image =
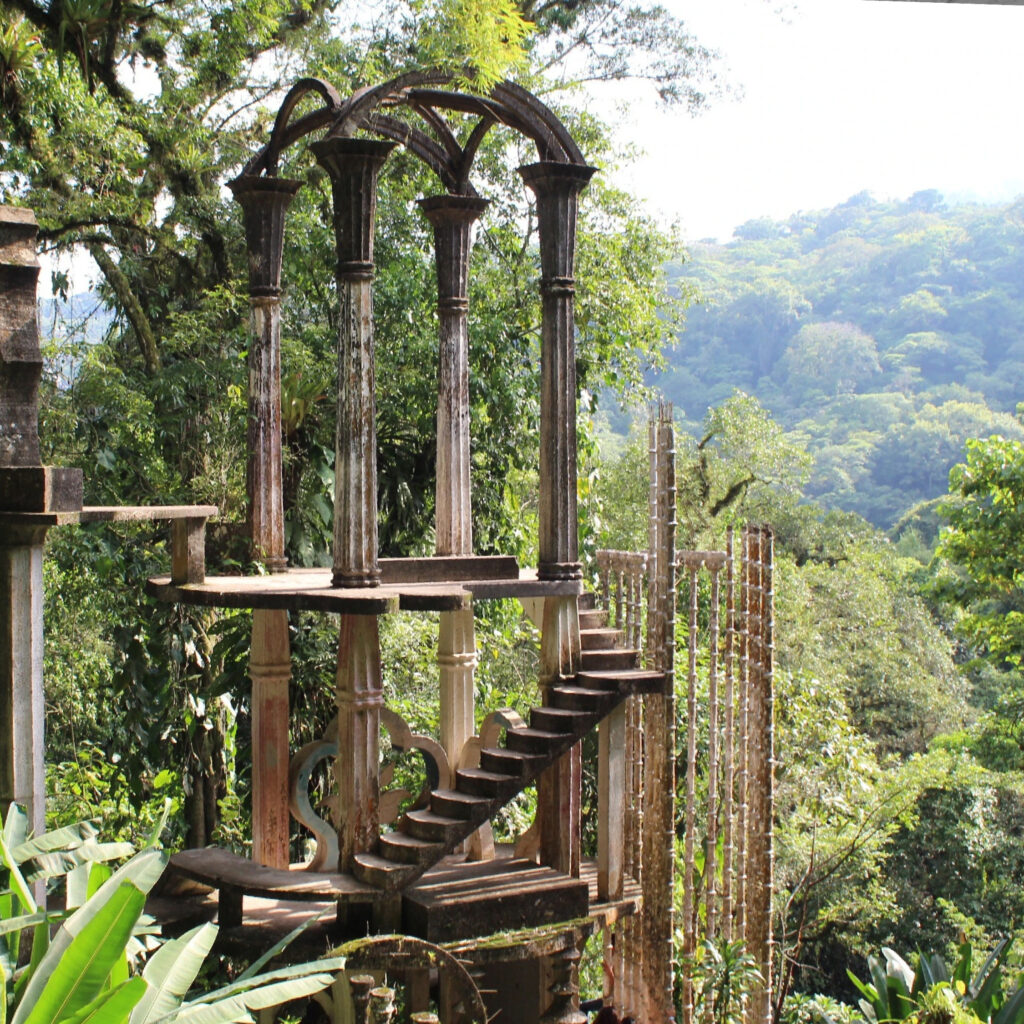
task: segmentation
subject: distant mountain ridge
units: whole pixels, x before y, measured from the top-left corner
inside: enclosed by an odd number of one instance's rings
[[[115,315],[93,291],[70,295],[66,301],[56,298],[43,298],[38,301],[38,312],[40,335],[43,341],[58,337],[66,337],[70,334],[78,334],[85,342],[93,343],[101,341]]]
[[[797,214],[785,220],[759,219],[740,225],[730,243],[692,245],[688,263],[668,268],[672,280],[696,287],[701,295],[657,385],[693,425],[737,388],[753,394],[814,453],[815,465],[808,493],[827,506],[854,510],[880,526],[889,527],[912,505],[945,493],[949,468],[960,459],[965,438],[999,433],[1024,439],[1024,427],[1012,413],[1024,398],[1024,197],[1003,205],[946,204],[941,194],[928,189],[899,202],[881,202],[864,191],[831,209]]]

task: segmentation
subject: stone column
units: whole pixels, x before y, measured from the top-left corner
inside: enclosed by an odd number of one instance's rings
[[[420,205],[434,229],[436,266],[438,283],[439,347],[437,434],[436,551],[438,555],[473,554],[470,471],[470,424],[467,309],[468,276],[472,226],[488,205],[487,199],[459,195],[442,195],[421,200]]]
[[[336,272],[340,305],[334,528],[333,586],[344,587],[376,587],[380,580],[377,549],[377,501],[375,392],[372,302],[374,268],[373,245],[377,174],[395,144],[354,138],[327,138],[309,147],[332,181],[337,261]],[[373,849],[378,839],[379,778],[378,773],[380,709],[383,702],[378,623],[374,616],[341,615],[336,681],[339,757],[334,760],[339,797],[339,871],[350,872],[355,854]]]
[[[395,144],[357,138],[328,138],[310,145],[312,151],[331,179],[333,194],[333,216],[337,257],[336,273],[340,305],[334,528],[333,585],[349,587],[377,587],[380,577],[377,546],[377,498],[375,392],[372,302],[374,269],[373,246],[377,173]]]
[[[436,490],[436,554],[441,555],[472,555],[472,531],[468,333],[468,277],[473,225],[489,203],[484,198],[459,195],[441,195],[420,200],[420,207],[434,228],[438,292],[439,346]],[[476,662],[473,610],[440,613],[438,658],[440,677],[441,742],[452,765],[457,768],[463,745],[474,733],[474,670]]]
[[[302,182],[291,180],[244,175],[229,184],[243,211],[248,259],[250,302],[249,399],[247,480],[253,556],[273,572],[285,571],[282,455],[280,336],[281,332],[281,278],[285,213]],[[279,609],[254,609],[250,655],[253,767],[253,858],[268,866],[283,868],[289,865],[289,713],[290,649],[287,611]]]
[[[541,370],[539,493],[539,549],[538,572],[540,579],[579,579],[582,574],[578,558],[576,434],[576,380],[574,312],[574,253],[578,195],[595,172],[595,168],[556,162],[541,162],[519,168],[521,176],[536,196],[541,258],[542,331]]]
[[[574,324],[574,254],[578,195],[595,172],[594,168],[555,162],[541,162],[519,168],[521,176],[536,196],[541,255],[542,312],[539,489],[539,578],[551,580],[580,579],[583,573],[578,558],[575,329]],[[581,750],[578,744],[538,779],[538,811],[541,833],[541,861],[563,872],[579,873]],[[542,688],[576,672],[579,664],[579,629],[576,597],[546,599],[541,644],[541,680]]]
[[[340,615],[340,628],[336,682],[336,701],[338,712],[338,755],[335,759],[335,775],[338,793],[339,872],[351,873],[355,854],[372,851],[378,841],[379,780],[378,776],[380,712],[383,703],[378,621],[374,615]]]
[[[82,507],[82,471],[41,466],[38,433],[38,390],[42,369],[36,310],[38,266],[35,250],[37,224],[31,210],[0,206],[0,515],[6,520],[0,530],[0,808],[14,801],[25,805],[32,829],[40,834],[45,826],[42,557],[46,528],[33,521],[33,513],[75,510]]]

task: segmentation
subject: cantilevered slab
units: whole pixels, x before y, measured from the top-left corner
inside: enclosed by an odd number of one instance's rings
[[[175,585],[167,575],[148,580],[147,593],[161,600],[203,606],[247,608],[282,608],[296,610],[313,610],[351,614],[387,614],[399,611],[454,611],[470,607],[474,600],[544,596],[571,596],[580,592],[581,582],[574,580],[538,580],[534,570],[520,570],[516,576],[504,579],[465,579],[386,583],[376,588],[334,587],[331,582],[331,571],[324,569],[291,569],[283,573],[254,577],[228,576],[208,577],[201,584]]]

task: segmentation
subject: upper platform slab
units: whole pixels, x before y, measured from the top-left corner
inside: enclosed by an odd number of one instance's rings
[[[208,576],[203,582],[175,586],[168,576],[153,578],[147,582],[147,592],[160,600],[187,604],[223,607],[325,611],[352,614],[385,614],[400,611],[451,611],[469,607],[474,600],[552,596],[574,596],[582,592],[582,581],[538,581],[535,570],[520,570],[514,558],[503,556],[464,556],[381,560],[382,580],[380,587],[368,588],[332,587],[330,569],[290,569],[285,572],[261,576]]]

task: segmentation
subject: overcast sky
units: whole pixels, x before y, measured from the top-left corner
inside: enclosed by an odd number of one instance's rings
[[[784,217],[797,211],[831,206],[866,188],[880,197],[904,197],[919,189],[938,188],[951,198],[1005,199],[1024,192],[1024,138],[1019,110],[1024,99],[1024,7],[950,3],[911,3],[887,0],[662,0],[664,5],[683,18],[704,45],[721,51],[720,75],[741,94],[736,98],[721,98],[697,118],[680,111],[659,112],[647,92],[619,128],[648,152],[622,180],[648,199],[653,212],[680,223],[686,238],[729,237],[734,226],[756,216]]]

